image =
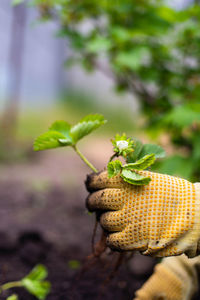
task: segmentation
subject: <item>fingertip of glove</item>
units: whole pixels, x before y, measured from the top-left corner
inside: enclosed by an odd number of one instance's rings
[[[102,173],[103,172],[93,173],[95,172],[88,174],[85,181],[85,185],[88,192],[93,192],[97,190],[99,189],[96,187],[95,180],[94,181],[95,177],[96,177]]]
[[[85,185],[88,192],[91,192],[95,190],[91,185],[92,179],[95,175],[95,173],[91,173],[89,174],[88,174],[85,181]],[[88,200],[88,196],[86,200],[87,201]],[[87,203],[86,201],[86,205],[87,207]]]
[[[89,212],[93,212],[94,210],[91,208],[89,198],[90,200],[90,194],[89,194],[86,199],[86,200],[85,204],[87,209]]]

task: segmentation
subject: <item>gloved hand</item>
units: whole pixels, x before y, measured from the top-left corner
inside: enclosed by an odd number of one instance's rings
[[[195,268],[195,264],[200,262],[200,256],[196,261],[197,257],[193,259],[189,259],[184,255],[180,255],[182,256],[164,258],[161,263],[156,265],[155,269],[153,274],[143,286],[136,292],[136,296],[133,300],[190,300],[196,291],[198,287],[198,283],[197,272]]]
[[[160,257],[176,255],[185,253],[190,257],[197,255],[200,249],[200,183],[193,184],[183,179],[167,175],[155,173],[147,171],[138,171],[139,174],[146,176],[151,177],[150,183],[145,186],[137,186],[126,183],[119,175],[109,179],[106,170],[98,174],[92,174],[88,176],[86,183],[89,192],[91,192],[87,199],[87,206],[90,211],[102,211],[100,219],[100,223],[104,229],[108,232],[107,240],[107,244],[110,248],[118,250],[140,250],[142,254]]]

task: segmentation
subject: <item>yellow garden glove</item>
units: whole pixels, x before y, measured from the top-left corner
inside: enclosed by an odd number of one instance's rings
[[[156,265],[155,269],[153,274],[142,287],[141,289],[136,292],[136,296],[133,300],[190,300],[196,291],[198,287],[197,272],[195,268],[195,264],[200,262],[200,257],[198,257],[198,261],[196,260],[197,258],[192,259],[188,259],[185,255],[180,255],[182,256],[164,258],[160,264]]]
[[[200,249],[200,183],[193,184],[183,179],[167,175],[155,173],[147,171],[138,171],[140,175],[151,177],[150,184],[143,186],[137,186],[124,182],[122,178],[118,175],[110,179],[107,177],[107,170],[100,173],[88,176],[86,186],[91,193],[87,200],[87,206],[90,211],[103,211],[100,220],[101,225],[108,233],[107,240],[107,244],[110,248],[118,250],[140,250],[144,255],[148,255],[160,257],[176,255],[185,253],[190,257],[197,255]]]

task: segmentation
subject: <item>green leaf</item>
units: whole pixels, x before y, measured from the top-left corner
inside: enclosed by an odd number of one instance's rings
[[[155,158],[163,158],[167,155],[166,154],[164,150],[161,146],[154,144],[144,144],[142,149],[140,153],[138,158],[141,158],[146,155],[150,154],[154,154],[155,156]]]
[[[51,286],[49,282],[47,281],[42,281],[32,280],[27,278],[23,278],[22,281],[23,286],[28,292],[32,294],[40,300],[44,300],[49,293],[50,291]]]
[[[200,158],[200,139],[198,135],[197,136],[193,138],[193,156],[194,160],[197,160],[197,162]]]
[[[112,44],[110,40],[107,38],[98,36],[96,37],[91,40],[87,42],[86,48],[89,52],[96,53],[97,53],[109,50],[111,48]]]
[[[59,142],[64,146],[68,146],[72,145],[72,141],[66,138],[65,139],[61,138],[63,139],[58,139]]]
[[[178,16],[178,12],[175,10],[169,7],[165,6],[160,6],[162,7],[159,7],[157,11],[160,16],[164,19],[171,22],[175,22]]]
[[[18,298],[19,300],[18,295],[14,294],[8,297],[7,298],[6,300],[18,300]]]
[[[33,294],[35,296],[40,300],[44,300],[50,291],[50,287],[51,287],[50,283],[47,281],[42,281],[47,277],[48,273],[46,267],[42,265],[38,265],[33,268],[33,269],[28,275],[21,280],[23,287],[29,291],[29,293]]]
[[[186,105],[181,106],[175,107],[166,115],[166,116],[164,119],[164,123],[166,123],[168,125],[176,127],[183,128],[187,126],[190,126],[193,122],[200,121],[200,115],[199,111],[196,111],[196,109],[192,109],[192,108]]]
[[[70,134],[75,144],[81,139],[105,123],[106,121],[102,115],[98,114],[93,114],[95,115],[88,115],[81,120],[80,121],[80,122],[73,126],[70,131]]]
[[[71,140],[70,131],[71,125],[65,121],[59,120],[61,121],[57,121],[52,124],[49,129],[51,131],[55,131],[59,132],[65,136],[68,140]]]
[[[147,168],[155,162],[155,158],[156,159],[154,154],[148,154],[150,155],[146,155],[134,163],[130,163],[123,166],[123,169],[132,170],[143,170]]]
[[[108,178],[111,178],[115,176],[120,173],[120,172],[122,169],[122,164],[120,160],[117,160],[109,162],[107,166]]]
[[[71,140],[67,140],[65,136],[61,133],[56,131],[49,131],[37,137],[34,143],[34,150],[37,151],[49,149],[60,147],[66,145],[72,145]],[[65,143],[62,142],[64,139]],[[59,141],[60,139],[60,143]]]
[[[133,146],[132,146],[134,150],[134,151],[128,154],[126,160],[126,162],[130,163],[134,163],[137,159],[143,147],[143,146],[142,142],[138,139],[137,138],[133,138]]]
[[[13,0],[12,3],[13,7],[14,6],[18,5],[24,2],[26,0]]]
[[[82,138],[100,126],[106,122],[106,121],[102,115],[101,115],[95,114],[97,115],[89,115],[85,117],[77,124],[72,127],[71,126],[70,124],[64,121],[57,121],[51,125],[48,132],[45,133],[41,135],[37,138],[36,139],[34,143],[34,150],[36,151],[50,149],[65,146],[71,146],[75,144]]]
[[[115,41],[116,39],[118,43],[119,42],[130,41],[130,40],[132,37],[132,32],[131,32],[127,29],[126,29],[121,26],[112,26],[111,29],[111,34]]]
[[[40,265],[36,265],[32,270],[25,278],[27,279],[40,281],[44,279],[48,276],[48,272],[46,267],[44,265],[38,264]]]
[[[68,267],[71,269],[75,270],[79,269],[81,265],[80,262],[81,261],[75,260],[72,260],[68,261]]]
[[[190,179],[194,169],[195,163],[190,157],[186,158],[187,157],[182,157],[178,155],[174,155],[169,157],[168,157],[160,162],[156,168],[156,171],[162,173],[175,176],[180,176],[186,179]]]
[[[134,185],[147,185],[151,180],[151,178],[142,176],[138,174],[135,172],[125,169],[123,169],[121,175],[121,176],[125,182],[127,182]]]
[[[130,51],[122,52],[119,53],[116,58],[116,64],[120,66],[120,67],[124,67],[130,69],[134,71],[138,70],[143,64],[144,66],[144,62],[150,59],[151,53],[148,47],[140,46],[142,47],[139,47]]]

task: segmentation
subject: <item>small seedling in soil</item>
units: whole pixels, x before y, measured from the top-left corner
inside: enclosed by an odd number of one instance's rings
[[[68,262],[68,267],[73,270],[75,270],[79,269],[81,265],[79,261],[77,260],[71,260],[69,261]]]
[[[36,265],[30,273],[20,280],[6,283],[0,286],[0,294],[7,290],[20,287],[26,289],[30,294],[34,295],[37,299],[42,300],[46,299],[46,296],[49,294],[51,286],[49,282],[45,280],[48,274],[46,267],[42,265]],[[18,297],[15,293],[7,298],[7,300],[18,300]]]
[[[5,300],[18,300],[19,299],[17,295],[15,294],[14,294],[10,296]]]

